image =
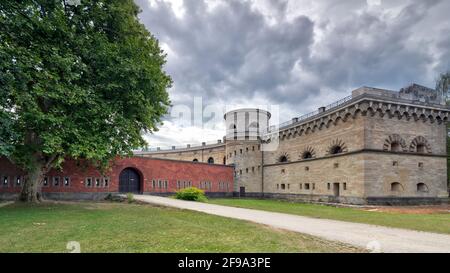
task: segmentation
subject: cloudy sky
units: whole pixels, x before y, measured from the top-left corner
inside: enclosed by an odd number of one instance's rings
[[[283,122],[349,95],[351,90],[363,86],[371,86],[397,90],[413,82],[433,87],[438,74],[450,69],[450,0],[348,0],[344,1],[304,0],[135,0],[142,10],[140,18],[150,32],[156,36],[167,55],[166,71],[173,77],[174,85],[169,91],[173,107],[172,111],[165,119],[159,131],[147,136],[150,147],[192,144],[223,138],[225,128],[219,115],[210,115],[211,109],[223,110],[247,106],[279,110],[275,121]],[[191,111],[190,116],[200,117],[202,110],[206,123],[186,121],[187,109]],[[184,112],[185,119],[179,119],[180,112]],[[199,110],[194,110],[194,99]]]

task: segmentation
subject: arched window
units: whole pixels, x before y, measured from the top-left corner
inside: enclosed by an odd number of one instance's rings
[[[196,158],[192,160],[194,161],[192,162],[198,162],[198,159]]]
[[[223,157],[223,163],[225,166],[226,162],[226,157]]]
[[[308,151],[304,152],[302,155],[302,159],[309,159],[313,157],[312,153]]]
[[[341,146],[339,145],[337,145],[330,148],[330,154],[338,154],[343,152],[343,150]]]
[[[259,128],[259,124],[256,122],[252,122],[249,126],[249,128]]]
[[[419,153],[424,153],[426,152],[426,148],[425,144],[418,144],[416,147],[416,152]]]
[[[209,163],[207,164],[214,164],[214,159],[211,157],[209,157],[207,162]]]
[[[284,163],[282,162],[287,162],[288,160],[287,156],[286,155],[282,155],[281,157],[280,155],[279,162]]]
[[[399,142],[393,142],[392,144],[391,142],[390,151],[398,152],[401,151],[401,146]]]
[[[418,136],[412,140],[409,151],[411,152],[422,153],[432,153],[431,145],[429,143],[426,138],[422,136]]]
[[[428,188],[426,184],[424,183],[418,183],[417,186],[417,191],[420,192],[428,192]]]
[[[403,191],[403,186],[398,182],[395,182],[391,183],[391,191],[395,192],[399,192]]]

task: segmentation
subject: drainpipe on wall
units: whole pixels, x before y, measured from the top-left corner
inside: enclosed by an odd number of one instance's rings
[[[262,190],[262,197],[264,197],[264,152],[262,148],[262,144],[261,146],[262,159],[261,164],[261,174]]]

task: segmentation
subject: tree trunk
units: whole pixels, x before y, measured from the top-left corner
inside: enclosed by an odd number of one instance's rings
[[[28,172],[23,182],[23,187],[20,196],[20,200],[24,202],[31,202],[36,203],[42,200],[41,191],[41,185],[43,177],[44,172],[42,166],[39,166]]]

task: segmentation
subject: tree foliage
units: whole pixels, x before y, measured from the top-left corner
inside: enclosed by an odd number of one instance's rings
[[[163,70],[166,55],[161,50],[157,41],[138,20],[139,8],[130,0],[85,0],[74,6],[75,0],[29,0],[25,1],[5,0],[0,3],[0,155],[5,155],[29,173],[40,171],[44,173],[50,168],[60,165],[66,157],[87,159],[105,166],[114,156],[131,154],[132,149],[146,145],[141,133],[155,131],[162,115],[166,113],[169,102],[167,90],[171,84],[171,79]]]

